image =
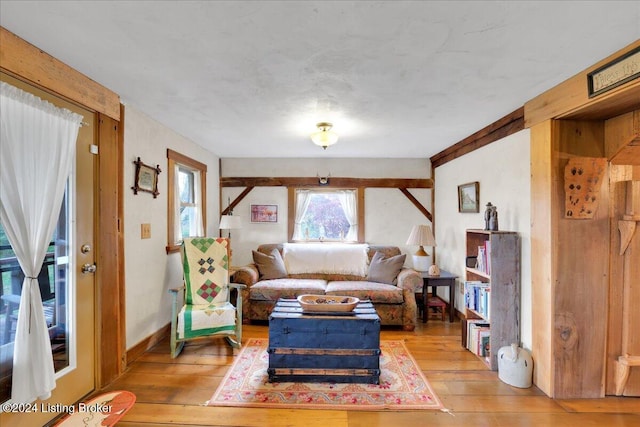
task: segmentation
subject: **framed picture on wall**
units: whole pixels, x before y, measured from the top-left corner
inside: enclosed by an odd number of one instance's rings
[[[472,182],[464,184],[458,186],[458,194],[459,212],[464,213],[479,213],[479,182]]]
[[[136,168],[135,173],[134,186],[132,188],[134,194],[138,194],[139,191],[151,193],[155,199],[159,193],[158,188],[158,176],[161,171],[158,164],[155,168],[142,162],[139,156],[134,162]]]
[[[250,223],[278,223],[278,205],[272,204],[250,204]]]

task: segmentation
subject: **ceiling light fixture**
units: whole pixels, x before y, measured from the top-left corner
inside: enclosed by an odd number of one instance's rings
[[[325,151],[327,147],[336,143],[338,139],[338,135],[332,131],[331,132],[332,124],[327,122],[321,122],[316,125],[319,130],[311,134],[311,140],[317,145],[322,147]]]

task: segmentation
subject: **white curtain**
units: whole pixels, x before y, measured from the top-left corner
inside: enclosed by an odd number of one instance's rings
[[[196,206],[194,211],[193,226],[193,236],[204,236],[203,214],[202,216],[203,208],[202,197],[201,176],[200,172],[194,170],[193,174],[194,196],[194,202]]]
[[[311,195],[310,190],[296,190],[296,200],[295,215],[294,230],[292,240],[300,240],[304,239],[304,234],[301,226],[301,222],[309,206]]]
[[[343,190],[338,192],[337,191],[338,199],[345,214],[346,218],[349,223],[350,227],[348,232],[343,239],[346,241],[357,241],[358,237],[357,233],[358,229],[357,202],[356,192],[353,190]]]
[[[22,289],[14,347],[12,401],[18,403],[27,403],[48,398],[55,387],[54,368],[48,331],[44,315],[37,276],[40,270],[59,215],[67,181],[75,159],[75,145],[82,116],[53,105],[6,83],[0,81],[0,219],[25,276]]]
[[[177,164],[175,164],[174,169],[174,225],[173,223],[174,230],[174,238],[172,243],[177,245],[181,244],[183,239],[181,225],[181,206],[180,181],[180,166]]]

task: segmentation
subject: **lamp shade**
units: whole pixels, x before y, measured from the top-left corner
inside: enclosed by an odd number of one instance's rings
[[[412,229],[411,233],[406,243],[407,245],[420,246],[436,246],[436,244],[434,236],[430,226],[426,225],[415,225]]]
[[[219,229],[224,230],[238,229],[242,228],[241,216],[222,215],[220,221]]]

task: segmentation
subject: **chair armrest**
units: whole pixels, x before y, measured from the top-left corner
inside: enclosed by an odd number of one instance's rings
[[[234,289],[238,289],[238,290],[247,288],[248,287],[244,284],[239,283],[235,283],[231,282],[233,283],[229,283],[229,287]]]
[[[397,285],[399,288],[412,290],[414,292],[422,292],[423,286],[423,280],[420,274],[416,271],[412,269],[408,268],[403,268],[400,272],[397,277]]]
[[[249,287],[256,283],[259,278],[259,274],[256,264],[249,264],[248,265],[237,267],[236,271],[233,276],[233,281],[238,284],[242,284]]]

